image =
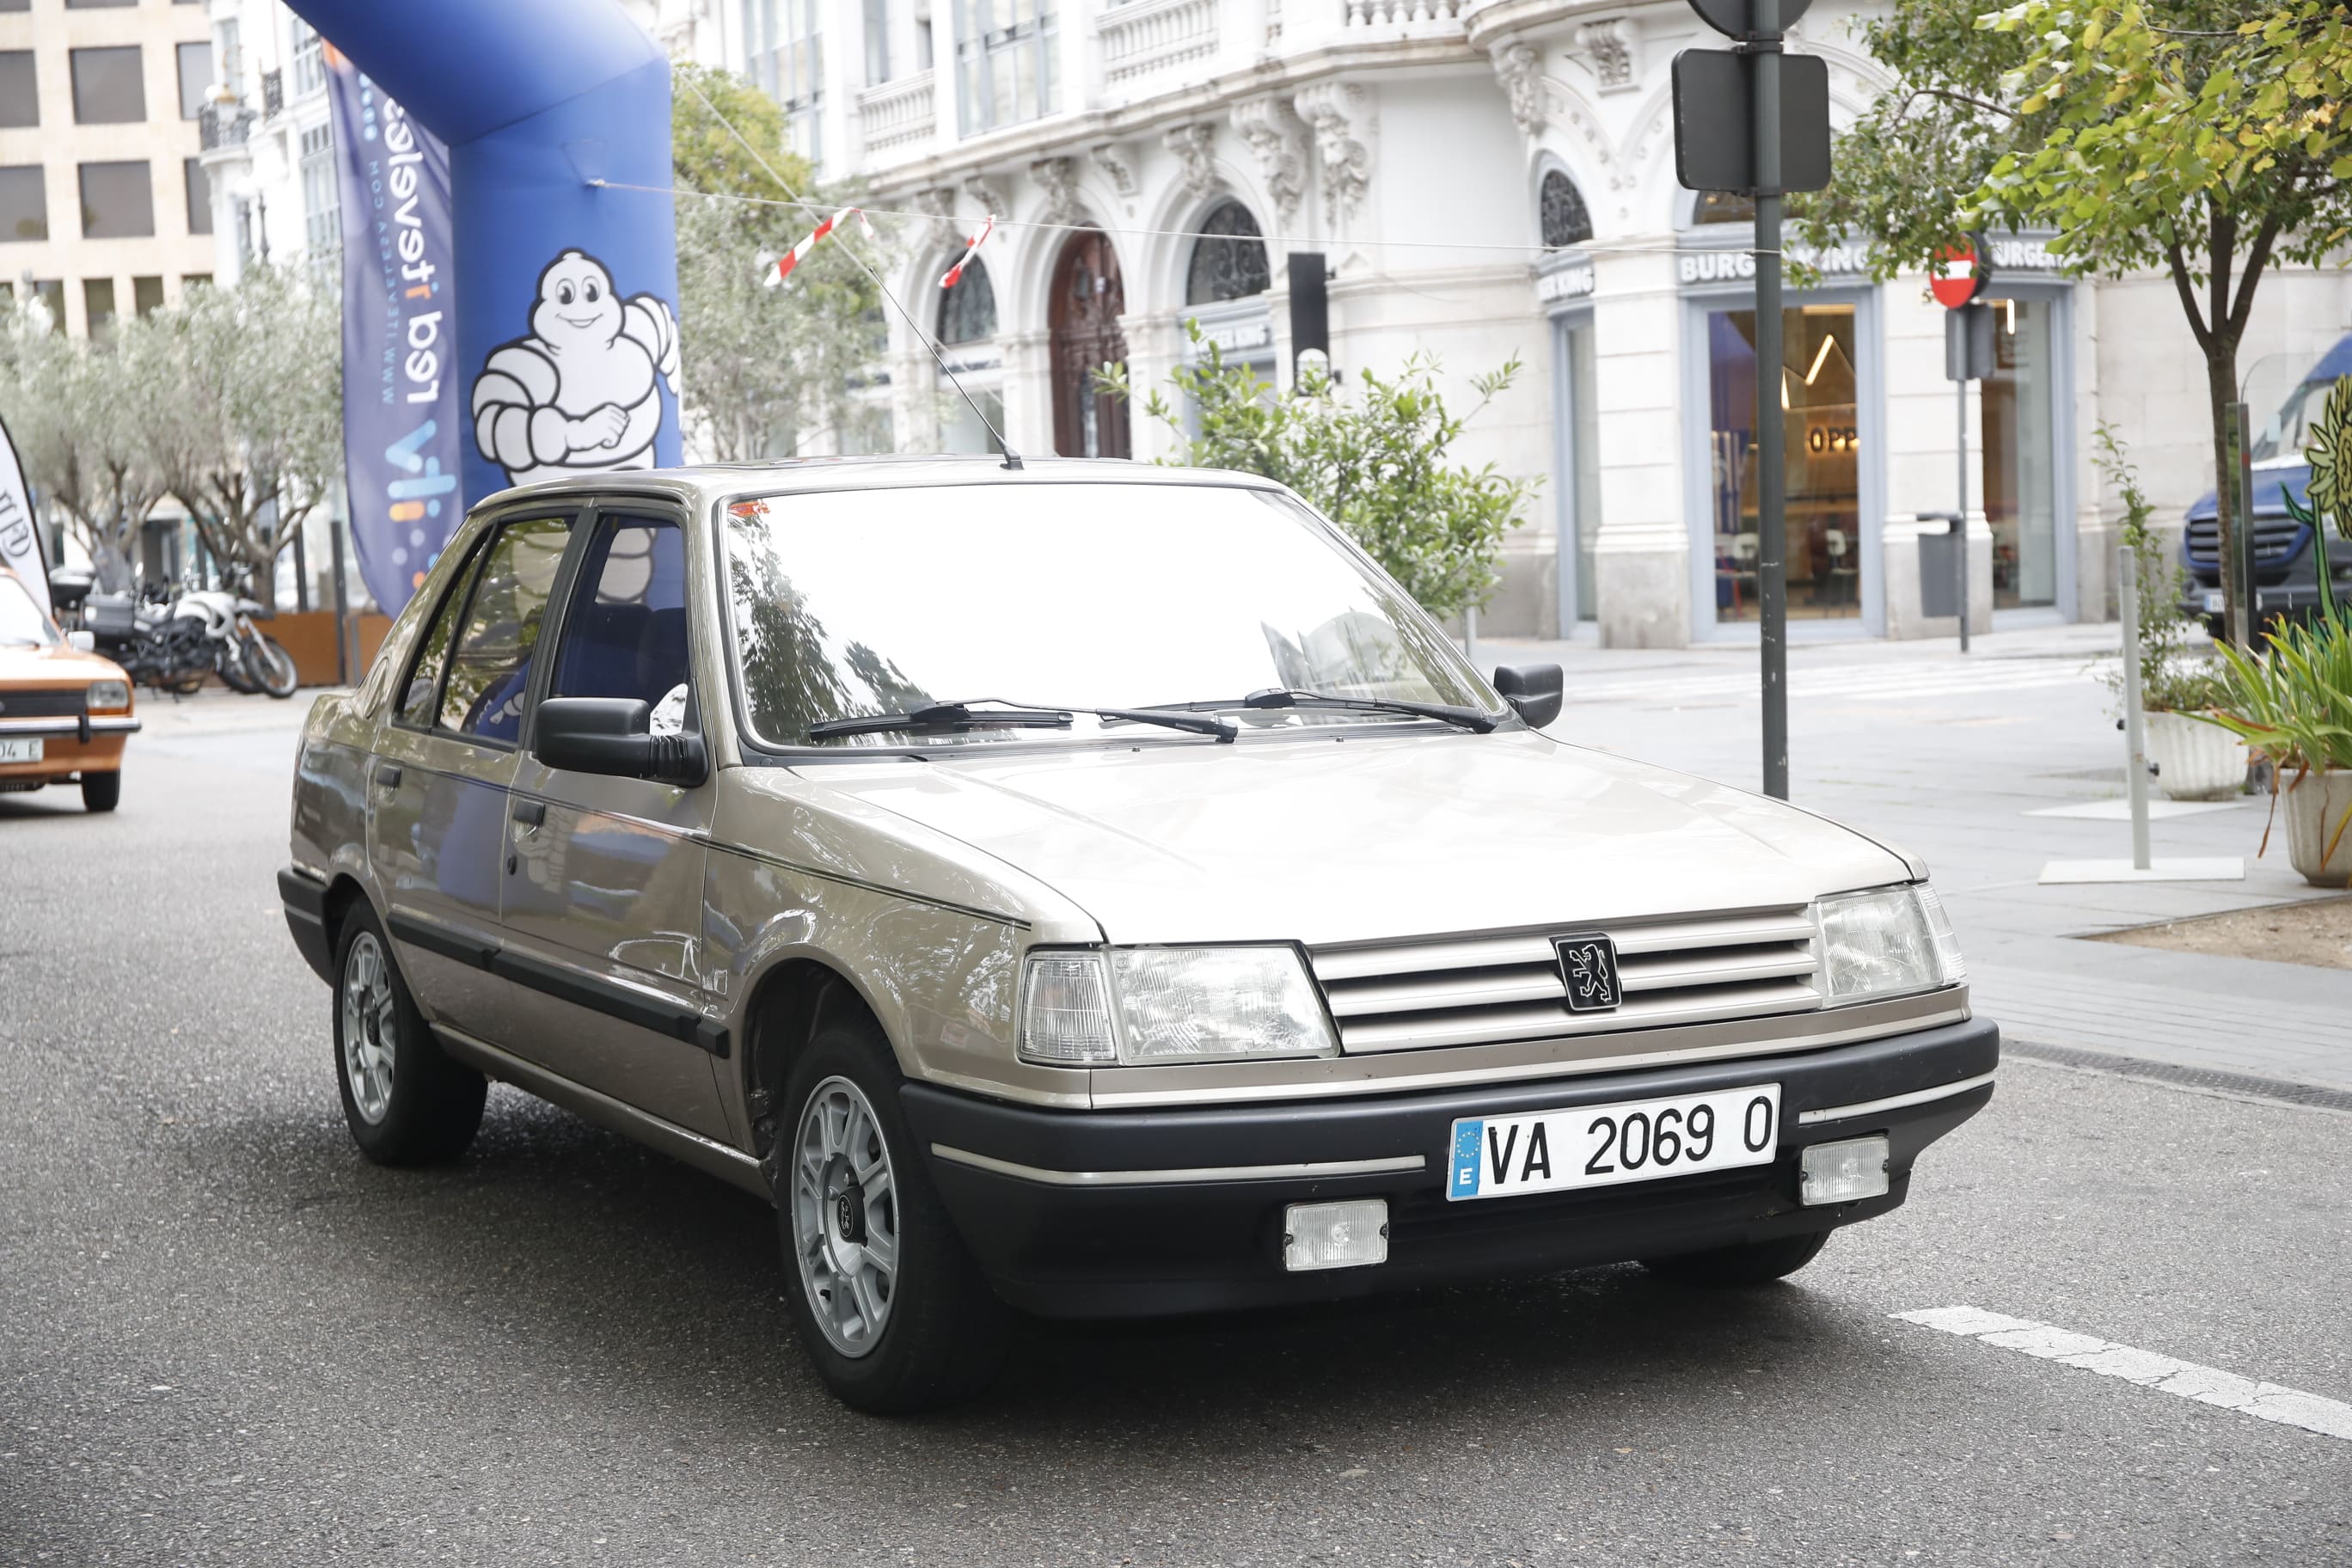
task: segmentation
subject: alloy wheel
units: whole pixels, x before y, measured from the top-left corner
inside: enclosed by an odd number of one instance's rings
[[[357,934],[346,957],[341,992],[341,1042],[344,1068],[352,1103],[362,1120],[373,1126],[381,1123],[389,1110],[397,1048],[396,1007],[390,970],[381,942],[373,931],[363,931]]]
[[[875,1349],[888,1321],[899,1266],[898,1211],[891,1154],[872,1106],[857,1085],[836,1075],[817,1084],[802,1113],[794,1137],[790,1199],[793,1248],[810,1310],[833,1348],[845,1356],[862,1357]]]

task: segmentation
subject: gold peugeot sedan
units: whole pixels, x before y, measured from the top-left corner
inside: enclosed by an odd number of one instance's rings
[[[84,805],[91,813],[111,812],[119,805],[125,738],[139,730],[130,680],[119,666],[91,651],[89,633],[62,633],[20,578],[0,564],[0,793],[24,793],[78,779]]]
[[[1631,1259],[1682,1282],[1753,1284],[1799,1269],[1834,1229],[1895,1208],[1922,1150],[1988,1103],[1999,1055],[1923,867],[1899,851],[1790,805],[1555,740],[1563,678],[1552,665],[1478,672],[1389,576],[1286,489],[1246,476],[1097,462],[889,458],[596,476],[506,491],[468,516],[392,630],[364,685],[313,708],[299,758],[283,900],[297,945],[333,990],[334,1074],[360,1150],[394,1165],[457,1157],[477,1131],[488,1078],[536,1093],[772,1201],[799,1336],[828,1385],[857,1407],[906,1411],[974,1392],[995,1370],[1013,1310],[1049,1317],[1169,1314],[1259,1306]]]

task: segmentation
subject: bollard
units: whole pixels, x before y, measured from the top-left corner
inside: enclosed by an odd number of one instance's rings
[[[2144,872],[2150,868],[2147,782],[2141,697],[2138,586],[2136,555],[2128,545],[2118,548],[2120,616],[2123,639],[2125,724],[2127,754],[2126,777],[2131,816],[2133,868]]]

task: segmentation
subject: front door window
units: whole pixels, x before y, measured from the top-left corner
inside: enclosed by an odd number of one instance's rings
[[[1862,435],[1857,405],[1856,311],[1851,304],[1811,304],[1783,310],[1783,368],[1777,394],[1783,412],[1788,612],[1791,619],[1853,618],[1861,615],[1862,541],[1858,458]],[[1717,623],[1754,622],[1759,615],[1759,557],[1755,431],[1758,389],[1753,310],[1725,310],[1707,314],[1711,423],[1710,450],[1715,611]]]

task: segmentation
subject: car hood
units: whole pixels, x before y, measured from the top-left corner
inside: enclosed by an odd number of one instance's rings
[[[1894,850],[1785,804],[1525,731],[1372,736],[1360,730],[1349,735],[1106,749],[1060,748],[1008,755],[804,766],[803,777],[953,837],[1048,885],[1089,912],[1112,942],[1297,941],[1316,944],[1802,903],[1822,893],[1908,879],[1913,870]]]
[[[123,679],[121,668],[108,658],[73,648],[69,644],[60,643],[53,647],[38,647],[0,644],[0,688],[10,685],[50,687],[110,679]]]

